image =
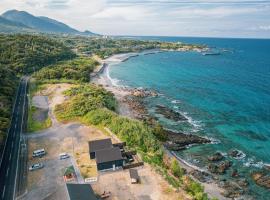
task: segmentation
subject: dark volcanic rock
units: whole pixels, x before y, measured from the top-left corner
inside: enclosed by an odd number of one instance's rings
[[[208,157],[208,160],[211,161],[220,161],[225,157],[219,152],[217,152],[213,155]]]
[[[249,184],[247,180],[248,179],[243,178],[238,180],[237,179],[237,184],[242,187],[247,187]]]
[[[156,105],[156,113],[163,115],[165,118],[176,121],[186,121],[187,119],[186,117],[180,114],[180,113],[173,110],[165,106],[161,105]]]
[[[264,172],[256,172],[252,174],[252,177],[256,184],[263,187],[270,189],[270,175]]]
[[[208,169],[211,173],[218,174],[224,174],[226,171],[232,164],[230,161],[222,161],[222,162],[218,164],[214,164],[212,163],[208,165]]]
[[[245,154],[244,153],[240,151],[235,149],[236,150],[231,150],[229,153],[230,156],[237,159],[240,159],[245,157]]]
[[[209,173],[202,171],[194,170],[190,172],[190,174],[201,182],[212,182],[213,178],[213,176]]]
[[[222,181],[224,182],[220,182],[219,185],[222,188],[226,190],[221,194],[224,196],[228,198],[235,198],[239,197],[244,194],[244,189],[240,187],[237,183],[230,181]]]
[[[204,144],[212,142],[210,140],[196,135],[186,134],[179,132],[175,132],[167,130],[165,130],[167,135],[168,135],[168,140],[164,145],[170,150],[175,150],[173,151],[181,150],[185,149],[187,146],[195,144]]]
[[[231,174],[232,177],[238,177],[239,176],[238,171],[237,169],[234,169]]]

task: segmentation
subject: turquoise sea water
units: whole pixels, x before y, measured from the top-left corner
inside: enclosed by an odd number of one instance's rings
[[[205,44],[211,47],[215,47],[222,51],[221,55],[211,56],[205,56],[196,52],[170,52],[137,56],[110,68],[110,77],[119,80],[118,84],[133,87],[142,87],[156,90],[163,95],[156,98],[150,98],[145,101],[150,113],[158,117],[166,127],[188,133],[192,132],[215,139],[218,143],[214,144],[195,146],[184,151],[178,152],[179,156],[202,168],[206,167],[206,155],[210,155],[217,151],[221,151],[225,154],[232,149],[239,149],[247,155],[244,159],[233,160],[234,164],[232,168],[237,168],[242,175],[250,180],[249,193],[257,199],[270,199],[270,191],[257,186],[249,179],[251,171],[259,170],[266,163],[270,163],[270,40],[242,39],[187,38],[159,37],[142,37],[139,39],[151,39],[169,41],[182,41],[188,43]],[[155,104],[163,104],[189,117],[189,122],[176,123],[165,119],[161,116],[155,114]],[[229,178],[230,171],[224,177]]]

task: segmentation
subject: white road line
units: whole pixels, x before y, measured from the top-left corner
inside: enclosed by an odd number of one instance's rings
[[[7,178],[9,171],[9,167],[7,169],[6,176]]]
[[[2,195],[2,199],[4,199],[5,191],[5,186],[4,186]]]
[[[12,155],[12,153],[10,153],[9,160],[10,162]]]
[[[11,148],[13,149],[13,142],[12,140],[12,144]]]
[[[15,130],[17,126],[17,125],[16,123],[15,126]]]

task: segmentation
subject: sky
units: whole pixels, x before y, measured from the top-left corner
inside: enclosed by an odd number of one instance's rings
[[[236,37],[259,38],[270,38],[270,0],[0,0],[0,12],[2,13],[11,9],[23,10],[38,16],[46,16],[63,22],[81,31],[86,30],[107,35],[138,35],[161,36],[189,36],[212,37]]]

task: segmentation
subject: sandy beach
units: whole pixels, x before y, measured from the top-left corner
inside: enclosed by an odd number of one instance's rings
[[[126,96],[131,95],[132,89],[124,86],[118,85],[116,80],[111,79],[109,72],[109,68],[119,63],[127,60],[131,57],[133,57],[147,54],[160,53],[156,51],[151,52],[143,53],[132,53],[120,54],[114,55],[108,58],[101,61],[101,65],[97,68],[96,73],[92,78],[91,82],[96,84],[101,85],[107,90],[113,93],[118,101],[119,106],[118,107],[118,113],[123,116],[131,118],[136,118],[136,112],[124,100]],[[209,182],[200,183],[204,186],[206,194],[207,192],[210,197],[215,197],[221,200],[229,199],[220,194],[225,191],[217,185],[218,184],[213,181]],[[166,151],[171,158],[172,156],[176,157],[181,167],[186,168],[187,172],[191,172],[195,170],[200,171],[204,171],[193,165],[176,156],[175,152]],[[199,182],[195,177],[192,177]]]

